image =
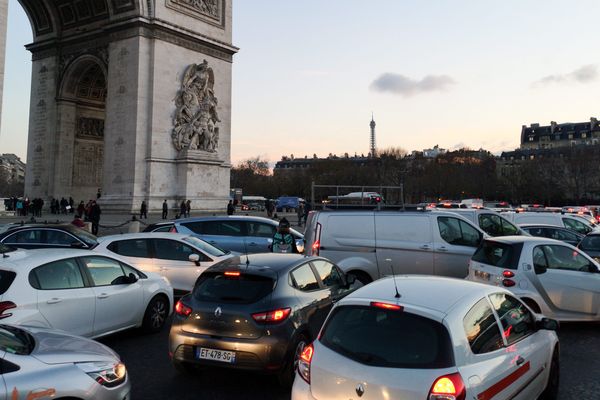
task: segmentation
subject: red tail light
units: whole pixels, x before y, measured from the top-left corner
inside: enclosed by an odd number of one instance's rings
[[[303,350],[298,361],[298,373],[306,382],[310,384],[310,368],[312,359],[314,355],[314,348],[313,344],[308,344]]]
[[[6,302],[0,302],[0,319],[6,318],[11,316],[14,314],[10,313],[5,313],[6,310],[12,309],[17,307],[15,303],[8,301],[4,301]]]
[[[379,302],[371,302],[370,304],[371,306],[389,310],[398,311],[402,311],[403,307],[399,305],[387,303]]]
[[[466,390],[459,372],[454,374],[446,375],[438,378],[432,386],[428,399],[429,400],[464,400],[466,397]]]
[[[224,272],[225,277],[226,276],[235,277],[239,277],[241,275],[240,271],[228,271]]]
[[[174,225],[169,229],[169,233],[178,233],[177,229],[175,225]]]
[[[502,273],[503,277],[506,278],[511,278],[515,276],[515,275],[512,271],[506,270],[505,269]]]
[[[252,314],[252,318],[259,323],[279,323],[287,319],[291,312],[291,308],[282,308],[284,309],[279,309],[266,312]]]
[[[180,301],[179,300],[176,304],[175,309],[176,314],[177,314],[184,317],[188,317],[192,312],[192,308],[189,307],[184,304]]]
[[[514,280],[510,279],[504,279],[502,282],[503,286],[508,287],[512,287],[516,285],[516,282]]]
[[[317,223],[315,230],[315,239],[313,245],[312,243],[311,251],[311,255],[318,256],[319,256],[320,248],[321,225],[320,223]]]

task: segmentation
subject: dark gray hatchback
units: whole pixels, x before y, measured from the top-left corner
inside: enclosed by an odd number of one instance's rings
[[[209,268],[199,277],[191,294],[184,297],[177,303],[169,338],[169,349],[174,367],[181,372],[188,372],[191,365],[208,365],[276,373],[283,385],[291,384],[298,358],[306,344],[315,339],[327,315],[334,303],[349,293],[351,284],[340,269],[327,259],[320,257],[306,257],[295,254],[279,254],[265,253],[231,258]]]

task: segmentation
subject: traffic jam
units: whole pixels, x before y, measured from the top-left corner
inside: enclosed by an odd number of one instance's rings
[[[128,330],[139,336],[168,331],[168,355],[172,370],[183,379],[193,380],[198,370],[213,369],[224,375],[236,370],[246,374],[268,374],[294,400],[334,399],[523,400],[559,398],[561,348],[557,333],[561,322],[592,322],[600,319],[600,228],[594,211],[582,207],[551,210],[526,205],[520,208],[448,202],[398,210],[380,209],[320,209],[309,212],[304,233],[292,228],[286,217],[279,220],[257,216],[218,216],[185,218],[149,225],[144,232],[97,237],[70,224],[12,224],[0,226],[0,343],[2,355],[0,399],[86,399],[129,400],[136,397],[127,366],[113,349],[97,340]]]

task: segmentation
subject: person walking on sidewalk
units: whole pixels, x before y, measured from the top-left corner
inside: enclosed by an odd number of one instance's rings
[[[100,207],[97,203],[96,201],[92,201],[92,205],[90,213],[90,217],[89,217],[92,223],[92,234],[96,235],[98,234],[101,211]]]
[[[227,206],[227,215],[231,216],[232,215],[234,214],[235,208],[233,204],[232,200],[229,200],[229,202]]]
[[[162,205],[162,220],[167,219],[168,213],[168,207],[167,200],[165,199]]]
[[[140,210],[140,219],[144,218],[147,219],[147,205],[145,201],[142,201],[141,207]]]

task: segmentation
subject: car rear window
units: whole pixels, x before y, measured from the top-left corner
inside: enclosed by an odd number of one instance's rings
[[[371,306],[343,306],[335,309],[325,326],[320,340],[323,345],[340,354],[362,364],[379,367],[431,369],[454,367],[453,351],[448,331],[442,324],[436,321],[404,311],[389,310]]]
[[[472,257],[472,260],[481,263],[505,269],[511,269],[516,270],[518,267],[518,263],[523,244],[521,243],[509,244],[485,240],[478,248]]]
[[[245,304],[251,304],[263,298],[272,292],[275,283],[273,279],[269,277],[257,275],[241,273],[237,276],[228,276],[223,272],[206,272],[201,275],[196,284],[192,295],[199,301],[210,302]]]
[[[583,239],[579,245],[579,248],[583,250],[596,251],[600,251],[600,235],[588,235]]]
[[[10,271],[0,270],[0,295],[4,294],[8,289],[10,287],[16,276],[16,272]]]

